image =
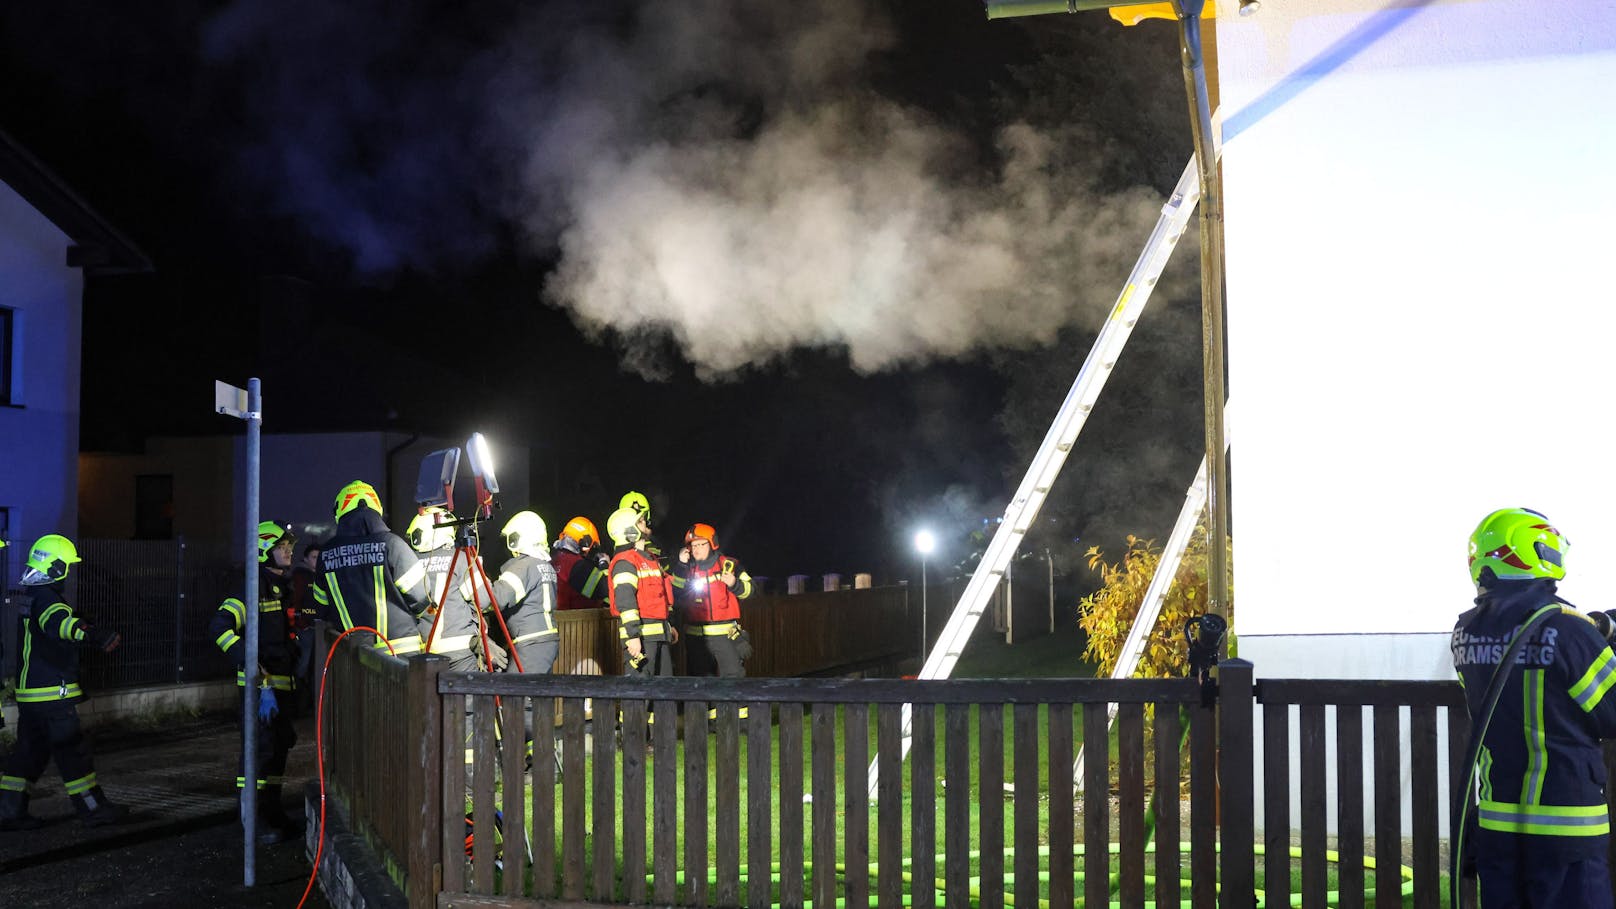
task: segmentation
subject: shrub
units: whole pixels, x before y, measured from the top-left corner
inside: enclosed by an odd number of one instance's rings
[[[1086,554],[1089,568],[1100,575],[1101,587],[1078,604],[1079,622],[1089,637],[1084,657],[1095,665],[1097,677],[1109,675],[1116,666],[1120,650],[1133,624],[1161,558],[1161,549],[1154,542],[1129,535],[1120,560],[1109,564],[1098,546],[1090,547]],[[1193,534],[1134,673],[1134,677],[1183,677],[1188,675],[1187,644],[1183,631],[1186,621],[1207,612],[1207,535],[1203,523]],[[1232,589],[1227,616],[1233,629]]]

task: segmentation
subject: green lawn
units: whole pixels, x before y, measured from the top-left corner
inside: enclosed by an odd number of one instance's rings
[[[1015,780],[1014,714],[1002,707],[1002,779],[984,795],[980,775],[983,754],[980,727],[983,707],[970,707],[967,768],[970,797],[964,814],[949,814],[944,709],[935,707],[935,743],[930,788],[935,817],[932,850],[940,906],[944,873],[961,858],[947,855],[949,831],[963,832],[974,905],[982,867],[982,812],[999,812],[1005,888],[1003,903],[1013,906],[1015,856],[1028,848],[1039,850],[1040,904],[1048,899],[1048,832],[1053,811],[1072,811],[1072,828],[1079,844],[1084,836],[1081,807],[1060,808],[1049,799],[1048,706],[1040,706],[1037,713],[1038,775],[1036,842],[1016,841],[1016,793],[991,794]],[[847,867],[848,824],[847,801],[848,785],[865,789],[867,761],[874,758],[878,746],[877,709],[869,707],[866,734],[869,750],[864,762],[846,759],[847,707],[835,710],[833,737],[834,787],[830,793],[814,793],[814,721],[806,711],[800,723],[803,790],[831,802],[835,835],[832,855],[816,855],[813,829],[816,804],[801,803],[802,829],[782,830],[780,727],[777,713],[769,738],[769,824],[773,878],[770,898],[779,902],[782,835],[801,836],[803,868],[800,886],[803,897],[812,902],[816,875],[827,872],[836,875],[838,897],[846,895],[849,876],[864,876],[872,900],[876,889],[876,859],[880,852],[879,807],[872,799],[862,823],[869,867]],[[705,804],[690,802],[685,774],[685,739],[681,738],[670,752],[658,749],[647,755],[644,775],[646,816],[637,821],[644,825],[645,869],[652,872],[657,840],[652,817],[657,763],[668,759],[676,763],[675,803],[680,817],[672,833],[677,881],[676,902],[686,902],[686,820],[699,812],[706,819],[706,862],[695,872],[708,877],[707,895],[710,902],[717,873],[717,738],[708,730]],[[959,678],[1066,677],[1091,674],[1079,660],[1080,637],[1046,635],[1010,647],[1000,637],[974,641],[954,674]],[[747,900],[747,847],[752,819],[747,816],[752,780],[745,778],[751,748],[760,744],[742,734],[736,755],[742,778],[723,782],[736,786],[741,813],[739,824],[741,900]],[[587,756],[583,805],[589,839],[585,842],[584,897],[594,899],[594,831],[608,826],[593,815],[593,755]],[[901,831],[905,894],[925,886],[908,876],[911,838],[912,763],[904,761],[901,774]],[[623,837],[626,821],[618,810],[612,813],[614,899],[626,900],[629,892],[624,878]],[[539,810],[563,817],[562,788],[558,785],[551,791],[527,794],[527,816],[532,819],[536,794]],[[540,898],[560,894],[564,862],[559,824],[554,849],[555,881],[535,894],[529,879],[527,892]],[[1189,805],[1184,804],[1181,821],[1185,896],[1188,892]],[[613,768],[614,791],[621,800],[624,782],[620,745]],[[1077,707],[1072,720],[1074,750],[1082,741],[1082,707]],[[1291,893],[1300,893],[1299,862],[1293,860]],[[1146,730],[1147,798],[1151,785],[1148,773],[1153,744]],[[1072,886],[1081,906],[1083,887],[1081,876]],[[1118,869],[1113,855],[1111,888],[1114,898]],[[1117,747],[1114,735],[1106,751],[1114,763]],[[1118,819],[1115,803],[1109,808],[1113,833]],[[1080,877],[1084,867],[1081,854],[1072,863]],[[1154,857],[1146,857],[1146,872],[1154,872]],[[1335,869],[1331,867],[1329,887],[1337,888]],[[1372,888],[1375,872],[1364,875]],[[655,894],[649,880],[644,893]],[[1257,867],[1261,887],[1262,859]]]

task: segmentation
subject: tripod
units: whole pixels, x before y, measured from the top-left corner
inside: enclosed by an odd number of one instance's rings
[[[471,590],[467,600],[477,621],[482,665],[484,671],[495,672],[488,646],[488,623],[484,613],[485,601],[503,636],[506,650],[518,673],[524,671],[512,637],[501,613],[490,581],[483,567],[477,545],[479,517],[475,515],[469,518],[459,519],[446,523],[458,528],[456,536],[456,550],[444,578],[444,586],[434,606],[434,620],[425,642],[425,649],[430,652],[443,616],[443,611],[456,580],[456,570],[464,557]]]

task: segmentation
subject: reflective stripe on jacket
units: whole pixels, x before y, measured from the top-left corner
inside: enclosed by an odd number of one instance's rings
[[[632,546],[620,546],[607,567],[611,585],[609,601],[612,613],[619,618],[621,639],[638,638],[661,640],[668,636],[666,623],[673,600],[670,580],[656,560]]]
[[[1616,683],[1616,656],[1588,619],[1574,609],[1559,606],[1552,580],[1499,581],[1476,600],[1478,606],[1460,616],[1451,638],[1452,654],[1474,723],[1495,669],[1512,637],[1534,612],[1545,605],[1560,610],[1535,630],[1510,666],[1501,698],[1487,730],[1478,767],[1480,806],[1478,820],[1483,830],[1531,836],[1570,858],[1593,852],[1603,854],[1609,826],[1604,788],[1606,781],[1600,739],[1616,735],[1616,696],[1606,696]]]
[[[672,583],[676,602],[684,619],[692,623],[731,622],[740,619],[740,600],[751,596],[753,587],[750,577],[736,560],[714,550],[704,561],[675,562],[672,569]],[[720,576],[727,571],[735,576],[735,588],[723,583]]]
[[[19,617],[20,659],[15,697],[18,704],[80,699],[83,695],[78,683],[79,665],[79,649],[85,638],[84,623],[62,597],[62,584],[49,584],[25,588],[29,596]]]

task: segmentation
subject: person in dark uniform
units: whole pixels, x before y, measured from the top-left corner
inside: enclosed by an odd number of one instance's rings
[[[1616,657],[1592,620],[1556,596],[1556,582],[1564,577],[1567,540],[1541,513],[1513,507],[1488,514],[1470,537],[1469,569],[1478,592],[1474,608],[1460,615],[1451,638],[1452,653],[1474,728],[1480,728],[1486,692],[1496,671],[1509,674],[1483,738],[1478,767],[1479,805],[1474,853],[1483,909],[1506,907],[1612,907],[1613,901],[1607,857],[1609,830],[1601,739],[1616,736]],[[1547,609],[1547,620],[1534,628],[1518,658],[1502,668],[1498,664],[1519,628]]]
[[[322,550],[320,564],[312,589],[322,619],[344,631],[360,627],[374,628],[379,635],[373,646],[401,657],[420,652],[423,642],[416,623],[432,602],[426,587],[426,569],[403,539],[392,533],[383,519],[381,503],[373,487],[362,481],[353,481],[340,490],[335,501],[336,533]]]
[[[289,527],[271,521],[258,524],[257,539],[259,571],[258,618],[259,665],[251,673],[246,666],[246,608],[243,600],[232,597],[224,600],[211,618],[208,633],[218,647],[234,665],[238,689],[251,682],[272,691],[273,706],[264,722],[265,708],[261,706],[256,744],[257,842],[267,845],[289,840],[301,833],[304,825],[288,816],[281,801],[288,753],[296,743],[297,679],[297,644],[290,631],[287,604],[291,589],[289,571],[295,538]],[[238,790],[248,784],[243,773],[236,779]]]
[[[44,822],[28,813],[28,787],[38,780],[53,757],[80,820],[89,827],[122,822],[128,810],[108,799],[98,781],[75,705],[84,697],[78,682],[80,648],[93,647],[110,653],[122,642],[120,634],[109,628],[96,626],[77,615],[64,598],[63,585],[71,565],[81,561],[74,544],[64,536],[49,533],[36,541],[29,551],[20,584],[28,590],[19,614],[20,665],[16,679],[15,699],[18,707],[17,743],[0,776],[0,831],[32,830]]]

